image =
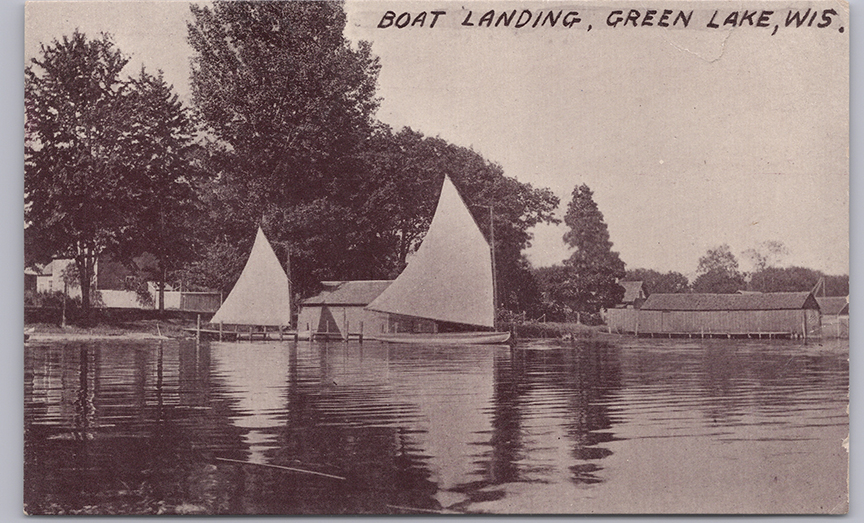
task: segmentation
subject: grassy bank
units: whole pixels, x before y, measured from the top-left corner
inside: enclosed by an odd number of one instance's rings
[[[84,327],[72,325],[62,326],[49,323],[37,323],[25,324],[24,331],[31,339],[80,338],[129,337],[154,337],[181,338],[187,336],[182,328],[191,326],[195,324],[179,319],[167,319],[163,320],[149,319],[140,319],[123,322],[101,323],[91,327]]]

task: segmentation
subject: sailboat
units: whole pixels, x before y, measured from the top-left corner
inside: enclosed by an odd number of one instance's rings
[[[490,247],[451,180],[445,176],[437,207],[429,228],[419,248],[403,271],[391,285],[365,308],[402,317],[422,319],[433,325],[432,332],[392,332],[376,334],[378,340],[403,343],[450,344],[504,343],[510,338],[510,332],[494,332],[495,306],[494,278]],[[438,325],[459,326],[459,332],[438,332]]]
[[[238,325],[291,327],[291,292],[289,280],[262,229],[259,227],[251,252],[244,268],[237,282],[226,299],[210,321],[211,324],[231,324]]]

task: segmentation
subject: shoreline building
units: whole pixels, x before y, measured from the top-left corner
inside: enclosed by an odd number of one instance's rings
[[[841,297],[815,297],[818,303],[822,314],[822,332],[824,337],[839,338],[849,339],[849,302],[848,297],[839,296]]]
[[[389,287],[393,280],[359,280],[357,281],[322,281],[323,290],[318,294],[302,301],[297,324],[298,335],[301,339],[318,338],[347,340],[349,336],[361,336],[365,339],[376,339],[376,334],[389,331],[389,314],[364,309],[364,308]]]
[[[779,293],[744,294],[651,294],[635,313],[635,325],[619,325],[609,322],[609,332],[627,332],[638,336],[669,337],[796,337],[806,338],[821,336],[821,317],[819,305],[811,292],[783,292]]]

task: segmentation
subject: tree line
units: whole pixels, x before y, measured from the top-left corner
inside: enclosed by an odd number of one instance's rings
[[[777,268],[784,249],[777,241],[745,253],[757,269],[744,275],[727,245],[716,247],[699,260],[696,279],[647,269],[625,270],[588,185],[576,185],[563,220],[568,229],[562,239],[573,252],[562,264],[534,269],[523,253],[532,240],[531,228],[540,223],[557,224],[558,196],[505,175],[502,167],[468,148],[406,128],[395,130],[375,119],[379,63],[367,41],[353,46],[344,38],[345,12],[339,2],[219,2],[193,7],[187,35],[191,48],[191,106],[186,108],[160,72],[122,76],[129,59],[104,33],[92,39],[77,31],[41,47],[40,55],[25,68],[25,260],[28,265],[66,257],[74,260],[85,312],[90,307],[94,264],[103,255],[131,266],[146,252],[154,262],[132,281],[155,280],[162,291],[167,283],[181,282],[184,288],[230,291],[239,276],[259,225],[264,229],[282,263],[289,267],[295,291],[302,297],[315,293],[323,280],[391,279],[400,273],[428,229],[445,173],[451,177],[487,238],[494,227],[499,308],[516,314],[551,319],[598,318],[598,312],[622,300],[621,280],[642,280],[649,292],[712,292],[810,290],[823,275],[805,268]],[[828,294],[848,295],[848,276],[825,279]]]
[[[229,291],[238,277],[259,224],[265,230],[280,260],[290,265],[294,287],[301,297],[315,292],[321,280],[394,278],[420,243],[431,219],[445,173],[454,180],[487,238],[494,226],[502,307],[516,307],[538,301],[539,293],[523,251],[531,242],[530,228],[539,223],[554,223],[558,198],[547,188],[537,188],[504,175],[503,169],[474,151],[406,128],[397,131],[376,120],[378,60],[367,41],[353,46],[344,38],[345,12],[339,2],[219,2],[193,7],[187,35],[191,48],[191,107],[185,107],[160,73],[123,77],[128,58],[105,33],[93,39],[78,31],[42,46],[40,54],[25,69],[25,255],[28,265],[65,257],[75,260],[84,309],[89,308],[95,260],[106,255],[129,265],[146,252],[156,260],[147,277],[160,283],[183,281],[184,287]]]
[[[752,264],[754,270],[747,272],[740,270],[739,261],[726,243],[710,249],[698,261],[695,278],[692,283],[684,274],[673,271],[662,273],[653,269],[638,268],[627,270],[613,246],[602,214],[593,199],[593,192],[584,184],[575,188],[564,220],[569,230],[564,235],[564,241],[574,252],[561,264],[535,269],[534,273],[541,290],[542,300],[536,312],[551,321],[584,321],[594,323],[601,323],[600,311],[621,303],[624,293],[620,281],[642,281],[645,293],[709,293],[724,294],[742,292],[796,292],[818,290],[817,295],[834,296],[849,296],[849,275],[828,275],[816,270],[796,266],[780,267],[788,251],[781,241],[767,241],[742,253]]]

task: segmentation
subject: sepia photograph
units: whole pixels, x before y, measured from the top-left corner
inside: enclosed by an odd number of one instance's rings
[[[28,1],[24,7],[24,171],[23,512],[27,515],[125,516],[370,515],[833,515],[849,513],[850,255],[850,9],[846,1],[560,1],[348,0],[68,1]]]

